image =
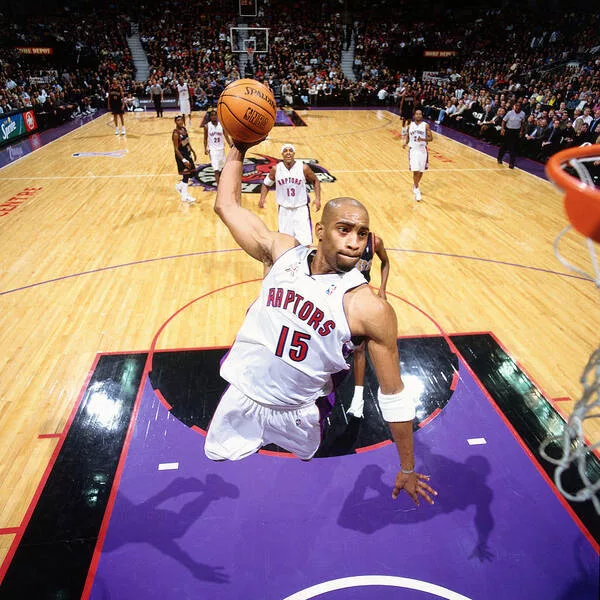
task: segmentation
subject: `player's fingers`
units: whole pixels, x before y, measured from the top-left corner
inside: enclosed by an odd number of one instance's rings
[[[430,486],[426,484],[422,483],[420,486],[420,489],[425,490],[429,493],[435,496],[439,495],[438,494],[438,492]]]
[[[434,501],[428,493],[422,489],[418,489],[418,494],[424,498],[429,504],[434,504]]]

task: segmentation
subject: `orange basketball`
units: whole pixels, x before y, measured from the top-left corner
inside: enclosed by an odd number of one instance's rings
[[[249,143],[255,142],[265,137],[273,127],[277,109],[273,92],[263,84],[253,79],[240,79],[229,84],[223,91],[219,98],[217,106],[218,117],[223,127],[234,140]]]

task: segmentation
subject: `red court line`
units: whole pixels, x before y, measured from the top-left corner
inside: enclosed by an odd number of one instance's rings
[[[0,568],[0,586],[4,578],[29,522],[52,470],[63,445],[66,435],[73,421],[100,358],[102,354],[97,354],[72,409],[62,434],[59,437],[59,441],[56,445],[46,468],[34,495],[30,502],[24,517],[20,525],[17,530],[16,535]]]
[[[459,375],[458,371],[455,371],[450,385],[450,390],[453,391],[455,390],[459,380]]]
[[[555,403],[558,402],[570,401],[572,399],[569,397],[557,397],[559,398],[554,398],[550,400]]]
[[[166,400],[163,395],[159,389],[154,389],[155,394],[159,400],[165,407],[168,411],[171,411],[172,407]]]
[[[151,385],[149,375],[152,369],[152,363],[158,338],[170,322],[183,311],[196,302],[218,292],[240,285],[262,281],[262,279],[253,279],[232,284],[212,290],[192,300],[181,307],[176,311],[160,326],[151,343],[133,408],[132,413],[109,496],[88,572],[81,600],[87,600],[91,592],[98,567],[109,526],[111,517],[129,449],[141,403],[141,398],[146,385]]]
[[[553,481],[540,465],[535,457],[527,445],[523,441],[515,429],[490,394],[483,384],[459,352],[458,356],[464,366],[469,372],[485,396],[528,457],[540,474],[547,482],[551,490],[577,525],[592,547],[600,555],[600,547],[588,531],[577,515],[574,510],[556,487]]]
[[[89,596],[99,561],[102,547],[108,528],[118,489],[124,468],[126,458],[131,441],[141,401],[141,397],[144,389],[148,382],[148,358],[147,358],[141,378],[126,435],[117,467],[110,494],[106,506],[104,514],[90,566],[81,598],[86,600]]]
[[[298,457],[294,454],[286,452],[272,451],[263,449],[259,449],[258,453],[267,456],[273,456],[283,458],[293,458],[297,459]]]
[[[493,332],[488,332],[502,349],[528,378],[542,395],[553,407],[565,421],[568,421],[568,417],[553,404],[551,400],[547,400],[552,397],[545,392],[542,388],[522,365],[518,361],[514,359],[510,353],[502,343],[495,335]],[[599,459],[600,459],[600,449],[598,448],[592,450],[592,444],[588,438],[584,436],[584,442]],[[556,400],[559,401],[563,401],[563,397]],[[569,398],[565,398],[565,400],[572,400]],[[582,370],[583,372],[583,365]]]
[[[383,441],[372,445],[359,448],[358,448],[354,451],[358,454],[378,449],[379,448],[392,444],[392,440],[385,440]]]
[[[61,433],[56,433],[52,434],[41,434],[36,437],[39,439],[58,438],[62,437],[65,434]]]
[[[0,528],[0,535],[5,535],[19,533],[21,528],[19,527],[15,527],[9,528],[11,527],[7,528]]]
[[[199,433],[205,437],[206,437],[207,433],[207,431],[203,429],[196,425],[192,425],[191,428],[193,430]]]
[[[442,412],[441,408],[438,407],[425,419],[419,423],[418,428],[422,428],[428,424],[434,419]]]

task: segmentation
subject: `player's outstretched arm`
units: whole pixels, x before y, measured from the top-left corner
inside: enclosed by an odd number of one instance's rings
[[[291,236],[270,231],[259,217],[247,209],[241,206],[241,183],[245,151],[250,146],[236,143],[229,152],[220,178],[214,210],[229,229],[237,243],[252,257],[268,265],[278,258],[284,251],[298,244]]]
[[[368,349],[379,383],[378,401],[382,415],[388,423],[400,457],[401,469],[397,474],[392,496],[396,499],[402,489],[413,499],[417,506],[421,498],[431,504],[437,492],[428,485],[429,476],[415,472],[412,425],[415,414],[414,402],[403,392],[404,386],[401,378],[397,345],[397,319],[392,307],[384,300],[374,295],[371,290],[363,286],[352,295],[346,310],[351,317],[351,329],[354,334],[366,335],[368,339]]]

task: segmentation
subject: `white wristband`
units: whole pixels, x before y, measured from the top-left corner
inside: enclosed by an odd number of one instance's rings
[[[263,184],[268,187],[270,187],[275,183],[270,177],[268,173],[263,181]]]
[[[382,393],[380,389],[378,391],[378,400],[383,418],[388,422],[405,422],[414,420],[416,414],[416,410],[414,398],[410,396],[406,388],[402,392],[387,395]]]

